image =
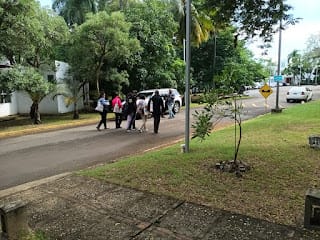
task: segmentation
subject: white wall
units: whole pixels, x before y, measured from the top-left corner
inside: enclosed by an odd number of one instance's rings
[[[0,103],[0,117],[17,114],[29,114],[32,103],[31,99],[26,92],[19,91],[13,93],[11,99],[11,103]],[[57,96],[53,101],[52,97],[52,93],[51,95],[45,97],[39,104],[39,110],[41,114],[52,114],[72,112],[74,109],[73,105],[66,107],[65,102],[65,98],[62,96]],[[47,78],[47,75],[55,75],[55,80],[59,83],[63,82],[64,78],[67,76],[67,72],[70,66],[66,63],[58,61],[55,61],[56,72],[48,71],[44,72],[44,77]],[[84,105],[82,98],[77,102],[78,109],[83,109]],[[80,90],[79,97],[82,93]]]
[[[17,114],[17,95],[14,91],[11,96],[11,102],[9,103],[0,103],[0,117],[3,117],[11,115]]]

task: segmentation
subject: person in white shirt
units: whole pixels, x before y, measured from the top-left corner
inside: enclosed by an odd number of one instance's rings
[[[145,99],[145,97],[143,94],[139,99],[137,103],[137,114],[139,114],[140,115],[142,120],[142,124],[140,128],[139,127],[139,132],[142,132],[147,131],[147,127],[146,126],[148,114],[147,107],[148,105]]]

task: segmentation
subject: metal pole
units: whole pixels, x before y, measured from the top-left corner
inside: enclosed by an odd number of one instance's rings
[[[189,152],[190,126],[190,59],[191,61],[190,54],[190,22],[191,10],[190,12],[191,6],[191,0],[187,0],[186,3],[186,56],[185,77],[185,83],[186,81],[185,90],[185,103],[186,107],[185,116],[186,119],[185,124],[185,153]]]
[[[280,74],[280,69],[281,53],[281,43],[282,27],[282,20],[280,20],[279,31],[279,38],[278,55],[278,60],[277,71],[277,75],[280,76],[281,72]],[[279,107],[279,81],[277,81],[276,96],[276,103],[275,112],[279,112],[281,111]]]
[[[300,65],[299,64],[300,70],[300,76],[299,87],[301,85],[302,75],[302,71],[301,70],[302,66]]]
[[[213,67],[213,76],[214,76],[214,74],[216,66],[216,49],[217,37],[215,32],[214,34],[214,52]],[[213,78],[213,87],[215,90],[215,86],[214,77]]]

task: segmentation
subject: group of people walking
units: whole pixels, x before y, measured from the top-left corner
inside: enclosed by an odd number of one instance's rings
[[[116,128],[121,128],[122,119],[124,114],[127,118],[126,123],[126,131],[130,132],[134,130],[138,130],[140,132],[148,131],[146,124],[149,116],[151,114],[154,120],[153,124],[154,128],[153,131],[156,135],[158,133],[160,122],[161,117],[165,111],[165,104],[167,105],[169,114],[169,119],[174,118],[174,113],[173,109],[174,103],[174,96],[171,90],[169,90],[169,94],[164,101],[160,95],[157,89],[154,94],[148,102],[144,95],[139,96],[138,100],[135,93],[131,92],[127,95],[125,104],[122,104],[121,98],[117,95],[112,96],[111,105],[107,98],[105,93],[101,93],[97,102],[97,105],[101,105],[103,111],[99,111],[101,118],[96,128],[99,132],[101,127],[103,124],[104,129],[108,129],[107,124],[107,113],[112,110],[115,115],[115,122]],[[142,118],[142,123],[138,129],[136,127],[136,123],[135,121],[138,114]]]

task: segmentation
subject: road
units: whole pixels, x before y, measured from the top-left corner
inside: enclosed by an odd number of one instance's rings
[[[81,169],[99,164],[111,162],[115,161],[121,157],[139,153],[183,139],[185,127],[184,122],[185,119],[184,110],[176,115],[176,119],[161,119],[159,134],[153,134],[152,129],[153,119],[149,119],[147,126],[150,132],[144,133],[134,132],[128,133],[123,129],[114,129],[115,122],[109,122],[108,125],[111,129],[98,132],[94,125],[73,128],[51,132],[28,135],[0,140],[0,190],[15,186],[32,181],[62,173]],[[258,90],[251,90],[246,93],[252,98],[243,100],[244,108],[245,113],[243,119],[248,119],[271,111],[275,104],[275,88],[273,93],[266,101],[260,94]],[[295,105],[295,103],[286,103],[285,97],[288,87],[280,87],[279,96],[279,105],[284,108]],[[320,86],[312,86],[314,95],[313,99],[320,99]],[[138,120],[137,125],[141,124],[141,120]],[[126,126],[124,121],[121,126]],[[192,114],[190,118],[192,121]]]

